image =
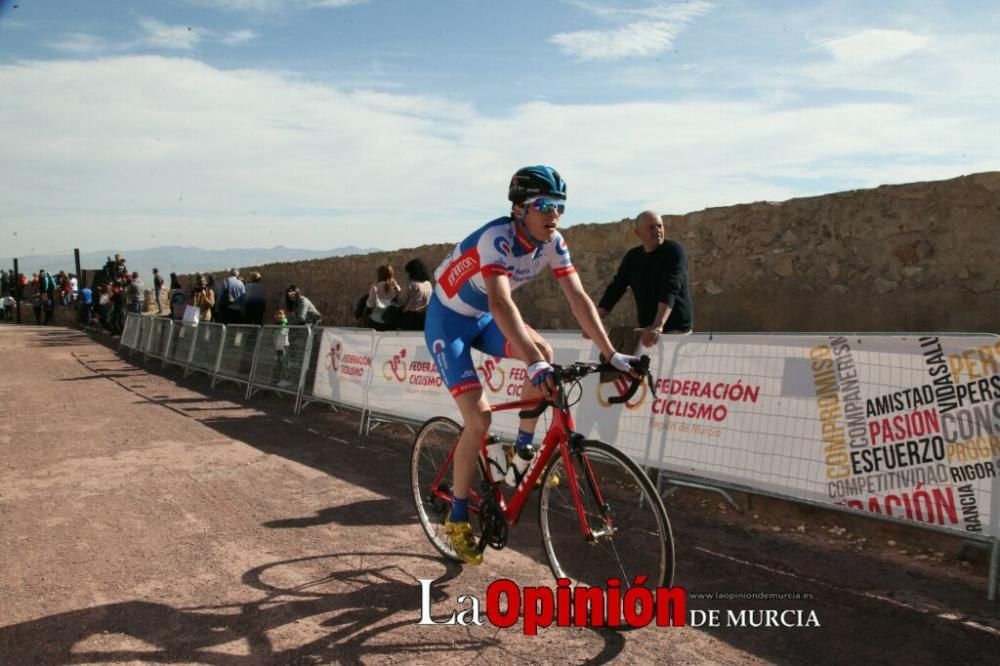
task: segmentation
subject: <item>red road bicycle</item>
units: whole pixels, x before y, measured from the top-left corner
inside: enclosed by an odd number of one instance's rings
[[[570,396],[583,378],[593,373],[614,370],[609,364],[579,362],[566,366],[553,366],[556,388],[553,400],[517,401],[491,406],[493,412],[519,409],[522,419],[540,415],[551,405],[553,413],[550,425],[531,466],[516,489],[508,489],[501,478],[492,478],[484,439],[478,461],[478,478],[474,480],[469,502],[480,551],[488,545],[499,550],[506,545],[510,528],[517,523],[531,493],[540,488],[539,519],[542,541],[555,578],[568,578],[575,584],[606,588],[610,579],[617,579],[624,589],[643,576],[647,587],[672,585],[675,552],[670,525],[662,500],[646,473],[626,455],[605,442],[587,439],[574,431]],[[430,542],[446,557],[459,560],[442,528],[452,505],[450,469],[461,427],[448,417],[436,417],[426,421],[416,435],[411,460],[411,485],[418,515]],[[653,390],[648,355],[634,365],[637,374],[625,395],[611,399],[615,404],[629,400],[645,380]]]

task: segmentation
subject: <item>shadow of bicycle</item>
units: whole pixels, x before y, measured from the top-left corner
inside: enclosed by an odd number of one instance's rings
[[[437,557],[388,552],[349,552],[306,557],[264,564],[243,574],[241,583],[260,594],[252,601],[176,608],[162,603],[134,600],[67,612],[0,628],[0,651],[6,664],[68,664],[117,662],[200,663],[221,666],[242,666],[265,663],[368,663],[381,657],[408,662],[474,661],[493,649],[497,659],[514,656],[518,649],[502,645],[498,630],[487,624],[481,627],[430,628],[419,625],[422,605],[420,579],[433,579],[429,594],[429,603],[449,602],[448,585],[462,569]],[[604,641],[593,663],[602,663],[622,651],[625,639],[611,632],[594,632]],[[523,658],[531,657],[526,647]]]

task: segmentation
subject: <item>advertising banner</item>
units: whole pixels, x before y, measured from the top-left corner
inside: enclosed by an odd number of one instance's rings
[[[744,486],[778,495],[826,503],[970,534],[999,534],[1000,504],[1000,340],[996,336],[786,335],[715,335],[663,336],[657,347],[645,351],[653,358],[654,391],[644,386],[624,405],[611,405],[607,400],[628,390],[626,379],[602,384],[597,376],[588,377],[572,394],[576,429],[586,436],[612,443],[643,465]],[[371,410],[418,423],[438,414],[461,420],[457,408],[442,384],[420,333],[385,333],[375,338],[367,397]],[[473,361],[487,397],[493,405],[519,399],[526,372],[523,363],[474,352]],[[594,343],[573,332],[545,332],[558,364],[597,360]],[[517,431],[517,411],[494,414],[493,429],[511,438]],[[548,425],[545,418],[535,431],[540,439]]]
[[[372,359],[375,336],[374,331],[336,328],[324,328],[321,338],[316,370],[312,390],[313,397],[362,409],[367,405],[367,391],[372,373]]]

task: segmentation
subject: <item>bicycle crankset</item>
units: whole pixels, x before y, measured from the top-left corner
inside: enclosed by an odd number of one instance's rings
[[[496,491],[492,484],[484,482],[481,491],[482,499],[480,505],[479,515],[481,534],[478,547],[481,553],[487,545],[495,549],[499,550],[505,547],[509,536],[509,527],[496,498]]]

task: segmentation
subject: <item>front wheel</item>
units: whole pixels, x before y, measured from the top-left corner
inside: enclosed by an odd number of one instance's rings
[[[569,444],[569,471],[561,451],[556,454],[544,474],[540,503],[540,526],[542,539],[553,574],[558,578],[569,578],[574,585],[607,588],[609,579],[618,579],[623,591],[644,577],[643,586],[650,588],[672,585],[674,569],[674,550],[671,529],[663,503],[647,475],[627,455],[600,441],[584,440]],[[590,538],[585,538],[580,523],[578,508],[569,481],[572,475],[579,489],[579,505],[591,533]]]

